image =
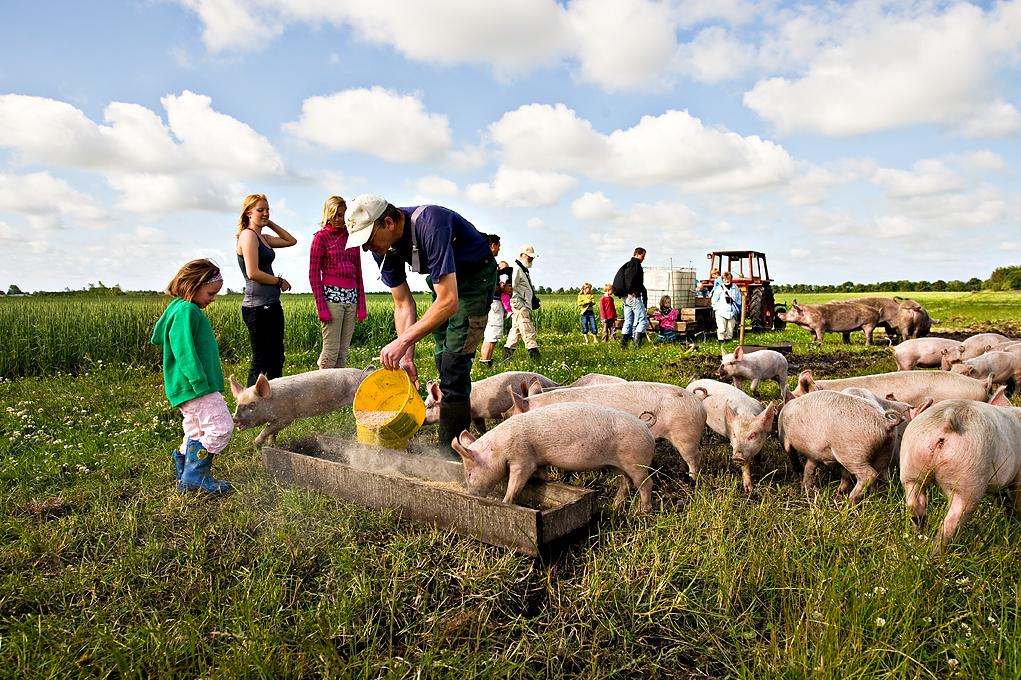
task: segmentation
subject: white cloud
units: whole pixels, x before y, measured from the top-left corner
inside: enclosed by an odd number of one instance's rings
[[[999,249],[1006,252],[1013,252],[1021,250],[1021,246],[1015,242],[1004,242],[1000,244]]]
[[[576,56],[581,64],[577,76],[580,80],[597,84],[609,91],[641,89],[665,84],[663,76],[668,73],[677,50],[676,34],[667,4],[645,0],[574,0],[569,6],[567,22],[572,32]]]
[[[962,190],[963,186],[961,178],[949,169],[942,161],[933,159],[917,161],[911,171],[883,168],[878,169],[873,176],[873,181],[882,186],[890,198],[901,199],[922,196],[929,196]]]
[[[747,45],[721,27],[713,26],[699,32],[693,41],[681,47],[679,51],[680,69],[694,80],[705,83],[712,84],[736,77],[748,70],[754,65],[755,52]]]
[[[803,218],[805,224],[812,234],[827,235],[833,235],[857,233],[861,230],[860,223],[848,214],[840,213],[835,214],[821,210],[811,210],[806,213]]]
[[[203,24],[203,41],[211,51],[259,49],[282,33],[284,27],[272,17],[258,11],[254,3],[243,0],[179,0],[181,4],[195,13]]]
[[[852,180],[854,175],[846,170],[838,174],[826,168],[806,164],[803,173],[792,179],[786,193],[786,202],[793,206],[802,206],[817,205],[827,200],[833,188]]]
[[[805,130],[831,135],[852,135],[916,124],[975,127],[1002,134],[1017,127],[1017,112],[996,104],[991,96],[996,65],[1005,56],[1016,52],[1021,31],[1021,13],[1005,3],[986,13],[974,5],[959,3],[940,12],[928,4],[908,5],[895,11],[872,14],[868,4],[852,6],[841,24],[851,33],[821,50],[801,78],[771,77],[756,84],[743,98],[747,106],[785,132]],[[865,7],[866,20],[857,22],[857,13]]]
[[[22,214],[34,227],[46,229],[60,228],[69,218],[73,223],[96,227],[107,217],[107,213],[96,200],[76,190],[63,180],[53,177],[49,172],[37,172],[24,175],[0,174],[0,209]]]
[[[417,192],[425,196],[455,196],[458,192],[458,187],[456,183],[450,180],[434,175],[420,178],[415,182],[415,187]]]
[[[446,116],[427,112],[422,102],[414,96],[402,94],[376,86],[370,89],[360,88],[343,91],[327,96],[314,96],[303,101],[300,119],[283,125],[286,132],[312,145],[318,145],[329,150],[356,151],[376,156],[391,162],[419,163],[435,159],[450,147],[452,134]]]
[[[611,219],[619,214],[614,203],[601,192],[587,192],[571,204],[571,214],[578,219],[591,220],[604,220]]]
[[[606,136],[595,131],[590,123],[562,104],[553,106],[532,104],[507,113],[498,121],[490,125],[490,133],[506,165],[528,169],[582,173],[594,179],[634,186],[648,186],[672,181],[695,191],[725,191],[768,186],[785,182],[793,173],[793,160],[782,147],[756,136],[745,137],[722,129],[704,127],[700,120],[683,111],[670,110],[659,116],[645,116],[633,128],[616,130]]]
[[[1021,132],[1021,112],[1018,108],[1003,101],[997,100],[982,108],[976,110],[973,115],[962,123],[960,130],[962,135],[969,138],[998,138],[1016,135]]]
[[[464,193],[472,201],[478,203],[490,203],[502,207],[533,207],[551,205],[557,202],[568,192],[578,186],[578,181],[573,177],[559,173],[516,169],[500,167],[491,183],[468,184]]]
[[[526,225],[531,229],[539,229],[545,226],[545,223],[543,219],[538,217],[532,217],[527,220]]]
[[[978,150],[964,155],[961,159],[962,163],[969,168],[980,171],[996,173],[1002,173],[1008,171],[1008,165],[1003,156],[990,150]]]
[[[268,141],[243,122],[215,111],[210,98],[186,90],[179,95],[168,95],[161,100],[167,112],[167,125],[152,111],[134,103],[112,102],[104,111],[105,124],[95,124],[78,109],[66,103],[50,99],[18,95],[0,95],[0,147],[10,148],[22,162],[99,172],[120,195],[120,207],[143,212],[177,210],[190,208],[220,209],[227,195],[237,199],[241,179],[286,175],[282,159]]]
[[[803,248],[790,248],[789,253],[790,257],[797,259],[808,259],[811,255],[811,251],[807,249]]]
[[[716,20],[735,26],[744,24],[752,20],[757,14],[772,11],[771,2],[743,0],[677,0],[674,11],[680,26],[685,27],[690,27]]]

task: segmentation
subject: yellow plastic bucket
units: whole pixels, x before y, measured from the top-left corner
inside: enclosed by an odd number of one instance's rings
[[[425,406],[423,400],[410,381],[406,372],[398,369],[380,369],[369,374],[361,383],[355,394],[353,405],[356,422],[357,440],[362,443],[397,449],[402,449],[423,424],[425,416]]]

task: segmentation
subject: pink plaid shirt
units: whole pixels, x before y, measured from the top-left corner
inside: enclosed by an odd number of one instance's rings
[[[309,281],[319,315],[326,311],[326,300],[323,285],[330,285],[342,288],[354,289],[358,290],[357,321],[365,320],[367,314],[364,287],[362,279],[360,250],[356,248],[346,249],[348,234],[347,229],[334,229],[325,226],[315,233],[311,244],[310,253]]]

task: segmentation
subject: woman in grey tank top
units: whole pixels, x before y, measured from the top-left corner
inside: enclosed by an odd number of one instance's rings
[[[292,288],[287,280],[274,274],[272,263],[275,258],[274,249],[292,246],[298,242],[290,233],[270,220],[268,200],[264,194],[251,194],[244,201],[236,235],[236,252],[240,269],[245,278],[245,289],[242,304],[242,315],[247,328],[252,349],[252,361],[246,385],[253,385],[261,372],[269,379],[281,377],[284,363],[284,320],[279,294]],[[263,233],[267,228],[273,233]]]

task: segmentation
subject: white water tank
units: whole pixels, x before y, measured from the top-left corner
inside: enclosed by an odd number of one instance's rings
[[[696,270],[692,268],[644,267],[644,281],[648,294],[648,306],[658,308],[660,299],[664,295],[670,295],[672,306],[676,308],[690,307],[694,305],[694,290],[696,283]]]

